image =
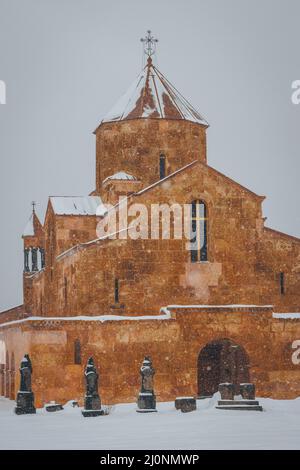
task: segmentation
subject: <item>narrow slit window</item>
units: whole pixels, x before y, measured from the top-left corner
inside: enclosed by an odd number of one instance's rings
[[[81,345],[79,340],[77,338],[74,343],[74,362],[76,365],[80,365],[81,363]]]
[[[165,178],[166,174],[166,160],[165,155],[161,154],[160,157],[159,163],[160,179],[161,179]]]
[[[208,260],[207,251],[207,213],[206,204],[202,201],[198,200],[194,200],[191,205],[191,262],[204,262]]]
[[[67,306],[68,302],[68,281],[66,277],[64,277],[64,303],[65,307]]]
[[[284,272],[280,272],[280,294],[283,295],[285,294],[285,276]]]
[[[114,299],[116,304],[120,303],[119,302],[119,279],[115,279],[114,294]]]

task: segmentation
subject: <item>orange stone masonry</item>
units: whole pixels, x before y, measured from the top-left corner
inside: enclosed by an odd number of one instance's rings
[[[96,193],[101,194],[102,182],[109,176],[123,169],[143,182],[145,187],[159,180],[159,168],[158,161],[160,153],[166,156],[166,172],[170,174],[189,163],[198,160],[206,162],[206,127],[198,124],[183,120],[149,119],[140,118],[112,123],[104,123],[95,131],[96,137]]]
[[[24,248],[39,247],[45,250],[45,266],[37,271],[24,272],[24,305],[0,314],[0,351],[4,351],[0,366],[0,390],[3,395],[14,399],[19,385],[19,377],[15,372],[24,354],[29,352],[33,367],[33,389],[38,407],[51,400],[63,403],[72,399],[82,400],[84,391],[83,370],[88,357],[93,356],[100,375],[102,401],[106,404],[135,401],[139,390],[139,368],[144,356],[150,355],[156,370],[155,389],[158,400],[172,400],[177,396],[199,396],[203,379],[199,371],[199,355],[208,344],[220,344],[225,338],[235,347],[242,347],[248,362],[243,366],[256,386],[257,395],[278,398],[293,398],[300,395],[300,357],[295,348],[295,341],[300,339],[300,239],[266,228],[262,210],[263,198],[207,165],[206,134],[208,125],[201,121],[187,119],[180,106],[172,111],[181,98],[172,95],[173,89],[167,87],[162,96],[169,117],[162,117],[154,110],[145,115],[145,109],[138,102],[132,112],[113,121],[103,121],[96,130],[96,187],[89,197],[68,199],[64,212],[65,198],[58,199],[62,209],[57,208],[50,197],[44,224],[33,214],[33,234],[23,234]],[[207,208],[207,261],[192,262],[186,239],[131,239],[127,231],[122,239],[97,238],[96,228],[103,217],[93,209],[99,197],[105,203],[118,206],[119,197],[126,197],[128,206],[133,203],[142,204],[150,212],[153,204],[189,204],[195,200],[204,201]],[[165,156],[167,176],[160,181],[160,155]],[[81,364],[75,362],[75,341],[81,345]],[[145,107],[154,106],[156,97],[147,96]],[[171,235],[173,231],[174,218],[171,214]],[[122,171],[129,177],[115,176]],[[119,288],[116,300],[116,280]],[[141,87],[140,97],[146,92]]]

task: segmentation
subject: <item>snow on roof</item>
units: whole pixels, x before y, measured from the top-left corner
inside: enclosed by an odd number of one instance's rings
[[[60,215],[101,215],[102,211],[106,212],[106,209],[100,197],[98,196],[66,196],[58,197],[49,197],[55,214]]]
[[[168,311],[174,309],[229,309],[273,309],[273,305],[266,305],[244,304],[225,304],[221,305],[205,304],[189,305],[185,305],[179,304],[181,305],[170,305],[161,308],[161,311]]]
[[[103,122],[119,121],[127,119],[146,118],[182,119],[208,126],[208,123],[153,64],[151,58],[149,58],[147,64],[126,92],[106,115],[102,121]]]
[[[160,179],[148,186],[135,193],[134,196],[138,196],[151,189],[157,186],[163,184],[167,180],[171,178],[177,174],[185,170],[194,165],[201,165],[210,170],[221,177],[224,178],[243,190],[257,198],[261,199],[261,200],[265,199],[265,196],[261,196],[255,193],[249,189],[243,186],[239,183],[233,180],[224,174],[220,172],[214,168],[198,160],[194,160],[194,161],[176,170],[168,175],[164,178]]]
[[[34,228],[33,213],[31,213],[31,215],[27,223],[22,235],[25,237],[28,236],[34,236]]]
[[[282,319],[300,319],[300,313],[296,312],[292,313],[273,313],[273,318]]]
[[[121,171],[107,177],[103,182],[104,183],[109,180],[136,180],[136,177],[127,173],[123,171]]]
[[[109,321],[139,321],[166,320],[170,320],[172,317],[170,312],[163,312],[162,314],[156,315],[124,316],[111,314],[95,316],[91,316],[83,315],[71,317],[58,317],[60,316],[51,317],[33,316],[22,319],[10,321],[0,324],[0,328],[11,325],[34,321],[43,321],[47,322],[52,321],[58,322],[59,321],[67,322],[71,321],[77,321],[98,322],[103,323]]]

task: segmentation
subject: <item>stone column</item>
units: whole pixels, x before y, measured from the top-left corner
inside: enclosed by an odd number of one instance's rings
[[[14,356],[13,354],[11,359],[10,382],[10,397],[9,397],[11,400],[15,400],[15,369]]]
[[[7,398],[9,398],[10,394],[10,369],[9,371],[7,364],[4,373],[5,391],[4,396]]]
[[[32,249],[31,247],[32,261],[32,271],[34,272],[38,271],[38,262],[37,255],[38,249],[34,247]]]
[[[4,381],[4,372],[5,364],[0,364],[0,396],[4,396],[5,392]]]
[[[29,266],[29,254],[30,250],[29,248],[25,248],[24,251],[24,272],[27,273],[30,271]]]
[[[40,253],[41,257],[41,268],[42,270],[45,266],[45,252],[44,248],[39,248]]]

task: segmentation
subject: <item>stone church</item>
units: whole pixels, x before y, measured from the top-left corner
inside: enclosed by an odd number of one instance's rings
[[[139,367],[145,355],[151,356],[155,370],[155,389],[158,401],[172,400],[177,396],[211,396],[222,382],[242,383],[255,382],[258,397],[292,398],[300,395],[300,268],[300,239],[267,227],[262,211],[263,197],[244,187],[208,164],[206,146],[208,123],[155,66],[148,40],[147,63],[127,92],[104,118],[94,132],[96,141],[96,188],[87,196],[50,197],[43,224],[34,209],[23,234],[24,250],[24,304],[0,314],[0,394],[14,399],[19,386],[19,363],[25,352],[30,354],[33,368],[33,389],[38,407],[49,401],[65,402],[72,399],[81,400],[84,392],[83,371],[88,357],[92,355],[100,373],[101,393],[103,403],[135,402],[139,388]],[[191,205],[190,224],[194,237],[191,249],[187,249],[187,240],[173,236],[174,213],[170,215],[171,235],[130,237],[126,226],[104,236],[98,236],[97,228],[106,216],[109,204],[118,216],[123,201],[149,209],[154,205]]]

